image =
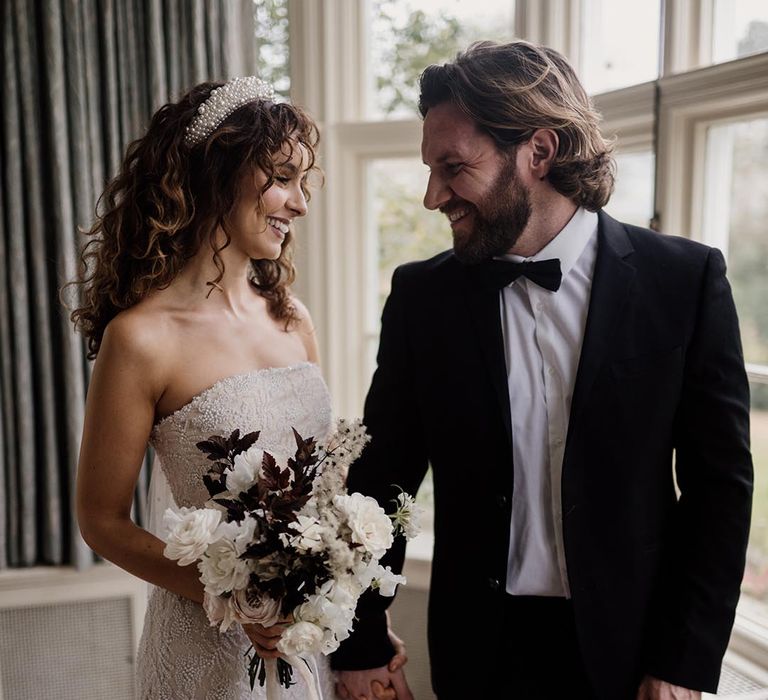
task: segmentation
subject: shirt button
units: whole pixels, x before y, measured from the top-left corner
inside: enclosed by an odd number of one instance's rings
[[[538,311],[542,311],[544,307],[544,303],[542,301],[538,301],[536,304],[536,308]]]
[[[563,443],[563,439],[558,437],[553,440],[553,444],[558,447],[562,445]]]
[[[548,372],[548,373],[550,376],[554,376],[556,372],[556,371],[553,367],[549,367]]]
[[[499,579],[492,577],[491,576],[488,580],[489,587],[492,591],[497,592],[500,590],[501,586]]]

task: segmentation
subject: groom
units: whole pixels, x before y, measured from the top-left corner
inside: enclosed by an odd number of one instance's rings
[[[613,187],[611,148],[598,131],[598,117],[571,67],[556,51],[522,42],[501,45],[484,42],[472,46],[452,63],[429,67],[421,77],[422,157],[431,170],[424,205],[445,214],[453,232],[453,251],[397,269],[383,316],[378,363],[364,413],[373,440],[349,475],[349,489],[373,495],[386,507],[400,487],[413,493],[431,464],[435,491],[435,539],[429,607],[429,641],[434,689],[440,700],[477,698],[647,700],[700,697],[700,691],[715,692],[738,598],[749,528],[752,476],[749,446],[749,396],[734,306],[721,252],[696,243],[620,223],[603,212]],[[409,696],[400,671],[391,672],[385,608],[389,600],[373,594],[360,601],[355,632],[332,658],[345,697]],[[399,572],[405,554],[402,545],[383,562]]]

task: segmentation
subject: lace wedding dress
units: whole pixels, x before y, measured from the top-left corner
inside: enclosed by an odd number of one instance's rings
[[[258,370],[222,379],[156,425],[150,439],[161,467],[160,482],[164,476],[173,502],[161,505],[200,506],[209,498],[202,479],[210,464],[195,444],[216,434],[228,435],[236,428],[244,432],[261,431],[258,446],[277,455],[288,455],[296,451],[291,426],[305,437],[326,438],[331,428],[331,412],[329,394],[318,367],[310,362],[287,367]],[[223,633],[209,624],[201,605],[161,588],[152,588],[137,660],[137,691],[140,700],[237,700],[265,697],[265,689],[257,684],[252,694],[249,686],[244,655],[251,644],[238,625]],[[317,659],[318,677],[324,700],[334,700],[333,680],[326,656]],[[307,689],[299,673],[294,672],[295,685],[281,691],[281,699],[297,700],[309,697]],[[156,508],[164,498],[154,494]],[[162,534],[150,525],[149,529],[162,538]]]

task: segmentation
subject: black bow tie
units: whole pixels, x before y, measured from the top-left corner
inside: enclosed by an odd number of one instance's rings
[[[540,261],[526,261],[518,263],[513,261],[492,259],[476,266],[475,270],[477,275],[482,279],[484,284],[494,288],[500,289],[510,284],[519,277],[523,276],[541,287],[554,292],[559,289],[562,277],[559,259],[551,259]]]

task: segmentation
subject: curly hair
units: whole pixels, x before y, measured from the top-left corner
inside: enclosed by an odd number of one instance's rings
[[[488,41],[474,42],[451,63],[427,66],[420,78],[419,111],[424,118],[430,108],[444,102],[452,102],[493,138],[500,150],[507,152],[530,139],[536,129],[551,129],[557,133],[559,140],[558,149],[548,174],[548,180],[559,193],[593,212],[605,206],[613,190],[615,177],[612,142],[603,138],[599,129],[600,116],[567,60],[555,50],[520,41],[503,44]]]
[[[71,313],[71,320],[87,340],[89,360],[97,356],[106,326],[121,311],[133,306],[154,291],[168,287],[191,258],[206,244],[210,246],[219,277],[207,283],[213,288],[224,277],[224,264],[220,253],[231,242],[224,222],[237,205],[243,177],[259,168],[266,176],[262,194],[274,183],[275,153],[282,151],[289,159],[296,147],[303,146],[308,155],[308,171],[315,170],[316,149],[319,139],[317,126],[304,111],[293,105],[260,100],[245,104],[226,118],[207,139],[191,148],[184,143],[185,129],[212,90],[224,82],[205,82],[188,91],[178,102],[166,104],[155,113],[145,135],[129,144],[118,175],[108,184],[97,205],[95,222],[85,234],[91,237],[81,252],[78,281],[70,282],[82,291],[80,306]],[[281,255],[275,260],[251,259],[251,282],[266,299],[270,315],[288,326],[299,319],[287,289],[296,276],[293,261],[294,240],[290,231],[283,241]],[[225,243],[216,244],[217,228],[224,230]],[[307,201],[311,196],[304,179],[301,186]]]

